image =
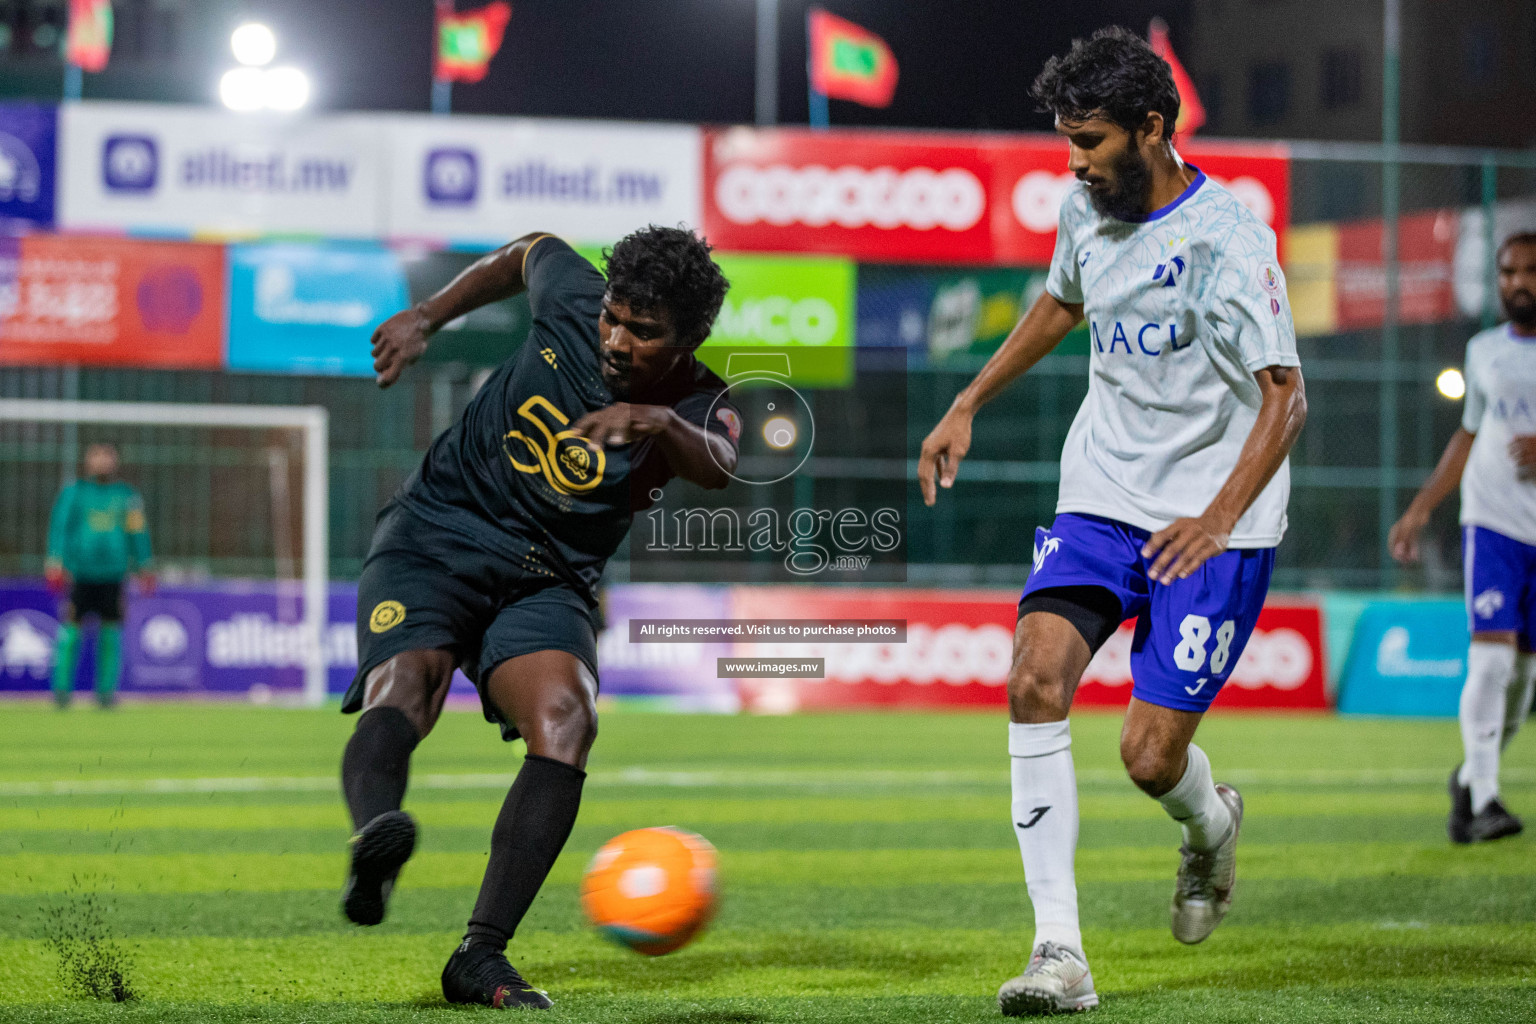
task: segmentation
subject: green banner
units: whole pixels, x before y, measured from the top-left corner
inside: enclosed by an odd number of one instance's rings
[[[712,254],[731,285],[712,333],[700,351],[699,359],[722,376],[729,376],[729,352],[762,347],[791,352],[791,383],[813,387],[841,387],[853,380],[857,268],[851,260],[836,258],[730,254],[717,252]],[[576,251],[601,268],[601,247],[582,246]]]
[[[837,258],[763,256],[716,253],[715,257],[731,284],[713,331],[700,354],[700,359],[726,377],[730,368],[711,350],[740,349],[763,346],[784,350],[791,355],[791,382],[797,385],[842,387],[852,381],[855,337],[856,267],[852,261]]]

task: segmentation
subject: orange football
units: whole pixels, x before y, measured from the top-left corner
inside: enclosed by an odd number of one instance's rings
[[[582,907],[589,919],[606,937],[639,953],[656,957],[681,948],[700,932],[713,915],[716,903],[716,853],[711,844],[700,836],[674,827],[652,827],[622,833],[598,850],[584,875],[581,890]]]

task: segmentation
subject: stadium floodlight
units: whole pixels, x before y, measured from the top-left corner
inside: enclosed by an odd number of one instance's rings
[[[219,87],[220,97],[225,106],[232,110],[245,112],[259,110],[265,106],[265,83],[266,73],[259,68],[247,67],[239,67],[228,71],[221,77]]]
[[[264,68],[242,67],[228,70],[220,79],[220,96],[225,106],[232,110],[246,112],[261,110],[296,111],[307,104],[310,93],[309,79],[303,71],[292,67]]]
[[[324,638],[328,619],[329,517],[328,410],[321,406],[283,406],[150,402],[111,402],[33,399],[0,399],[0,422],[164,426],[251,429],[259,432],[280,429],[300,430],[303,440],[302,510],[303,622],[307,639],[303,648],[305,703],[322,705],[327,696],[327,668]]]
[[[1460,370],[1453,367],[1444,370],[1436,377],[1436,387],[1443,396],[1452,400],[1459,400],[1463,398],[1466,390],[1464,377]]]
[[[230,41],[231,49],[236,60],[243,65],[251,67],[260,67],[269,64],[275,56],[277,43],[275,35],[271,29],[265,25],[253,22],[247,22],[237,27],[232,33]]]
[[[277,67],[264,72],[264,105],[271,109],[285,111],[293,111],[302,108],[308,101],[310,90],[309,78],[299,69],[292,67]]]

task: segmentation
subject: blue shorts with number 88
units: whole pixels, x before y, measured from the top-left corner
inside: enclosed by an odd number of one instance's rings
[[[1122,619],[1137,619],[1130,661],[1135,699],[1182,711],[1204,712],[1229,677],[1253,631],[1266,596],[1274,564],[1274,548],[1230,550],[1208,560],[1187,578],[1165,585],[1150,581],[1147,573],[1153,560],[1140,554],[1151,533],[1113,520],[1086,514],[1058,513],[1050,529],[1036,529],[1034,567],[1022,596],[1056,587],[1101,586],[1120,600]]]

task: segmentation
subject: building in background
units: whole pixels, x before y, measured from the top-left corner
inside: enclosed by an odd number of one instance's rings
[[[1383,59],[1383,2],[1332,3],[1316,0],[1192,0],[1189,41],[1176,39],[1208,110],[1207,134],[1219,136],[1374,141],[1381,139]],[[1536,142],[1536,5],[1527,0],[1488,0],[1476,5],[1429,0],[1402,0],[1401,137],[1405,143],[1525,148]]]

